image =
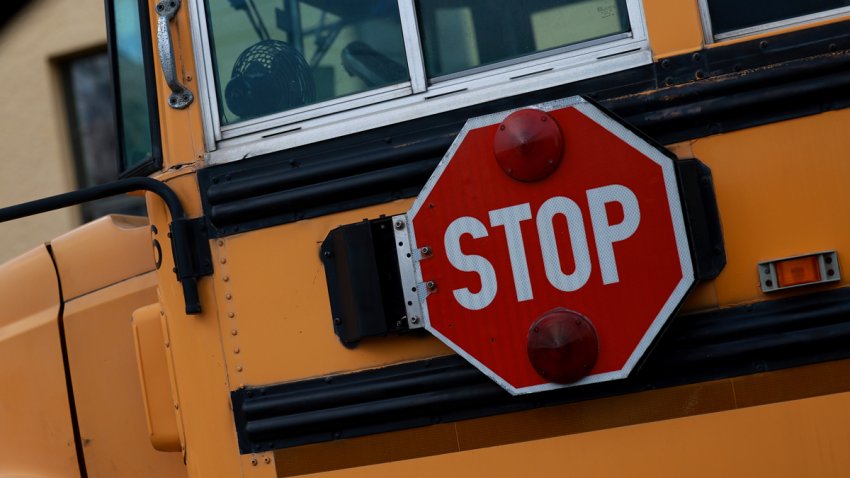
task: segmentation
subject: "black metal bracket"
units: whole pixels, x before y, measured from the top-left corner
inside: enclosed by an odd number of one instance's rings
[[[352,347],[364,337],[385,335],[389,333],[408,331],[408,325],[395,244],[392,218],[382,218],[341,226],[331,231],[323,242],[321,248],[321,258],[325,268],[334,332],[345,346]]]
[[[176,275],[182,286],[186,313],[193,315],[202,312],[196,279],[213,273],[210,247],[207,238],[203,218],[195,219],[186,219],[184,210],[176,193],[164,183],[150,178],[127,178],[92,187],[7,207],[0,209],[0,223],[80,204],[112,196],[143,190],[151,192],[162,198],[168,209],[172,219],[169,229]]]
[[[198,278],[213,274],[212,256],[206,228],[206,221],[204,217],[192,219],[173,219],[169,226],[171,243],[174,254],[175,267],[174,271],[183,286],[187,314],[200,314],[201,308],[196,286]],[[189,303],[197,305],[195,312],[190,312]],[[186,284],[192,284],[191,296],[186,290]]]
[[[682,207],[685,216],[696,279],[701,281],[712,280],[718,276],[726,264],[726,253],[714,187],[713,178],[710,168],[697,159],[675,160],[678,177]]]

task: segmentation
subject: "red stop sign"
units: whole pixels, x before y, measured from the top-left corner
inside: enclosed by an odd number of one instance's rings
[[[422,306],[426,328],[513,394],[524,393],[627,377],[695,281],[675,173],[673,159],[583,99],[576,97],[540,105],[509,117],[510,111],[469,120],[409,211],[412,247],[427,251],[414,265],[419,283],[434,282]],[[595,362],[587,362],[583,377],[571,384],[551,383],[530,359],[529,340],[540,342],[538,319],[557,308],[590,323],[570,322],[568,327],[547,323],[547,330],[563,330],[562,348],[596,349],[597,345],[574,347],[569,336],[582,328],[599,343]],[[533,121],[554,122],[558,128],[537,127]],[[496,138],[513,131],[519,139]]]

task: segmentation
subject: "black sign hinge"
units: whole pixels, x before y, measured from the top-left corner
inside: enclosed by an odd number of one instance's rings
[[[693,258],[696,280],[705,281],[715,279],[726,265],[726,254],[721,223],[714,187],[713,177],[709,167],[697,159],[683,159],[675,162],[678,176],[683,211],[685,215]]]
[[[211,275],[213,271],[212,256],[209,242],[205,216],[193,219],[183,218],[173,220],[169,226],[169,235],[175,259],[175,267],[174,271],[178,280],[182,283],[187,280],[194,281],[201,277]]]

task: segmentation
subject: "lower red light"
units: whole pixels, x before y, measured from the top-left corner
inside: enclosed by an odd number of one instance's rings
[[[579,313],[565,308],[556,308],[542,315],[529,329],[527,350],[529,359],[534,369],[540,376],[553,383],[566,384],[575,382],[588,375],[596,363],[599,353],[599,341],[595,328],[590,320]]]
[[[558,167],[561,161],[564,149],[564,138],[555,119],[543,111],[532,109],[524,109],[510,113],[499,126],[495,134],[493,147],[496,160],[502,170],[512,178],[519,181],[532,182],[541,180],[552,174]]]

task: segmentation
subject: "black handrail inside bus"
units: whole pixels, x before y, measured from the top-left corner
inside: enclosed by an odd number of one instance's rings
[[[188,237],[191,232],[182,204],[174,191],[162,182],[146,177],[139,177],[116,180],[112,182],[40,199],[0,209],[0,223],[5,222],[113,196],[142,190],[151,192],[163,199],[173,220],[169,225],[175,271],[183,289],[186,314],[200,314],[201,308],[197,283],[198,275],[193,272],[193,262],[191,246],[194,242]]]

